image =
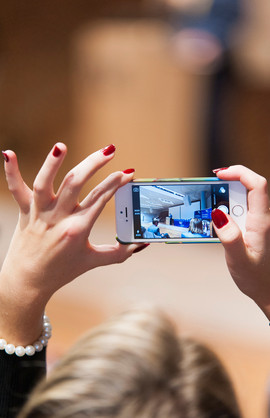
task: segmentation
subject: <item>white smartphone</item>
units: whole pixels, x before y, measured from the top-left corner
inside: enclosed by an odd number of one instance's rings
[[[247,190],[239,181],[230,181],[226,182],[214,177],[211,178],[169,179],[155,180],[145,179],[133,181],[117,190],[115,197],[116,219],[117,238],[121,243],[142,242],[195,243],[219,242],[212,225],[211,214],[212,210],[217,208],[230,215],[243,231],[245,230],[245,222],[247,210]]]

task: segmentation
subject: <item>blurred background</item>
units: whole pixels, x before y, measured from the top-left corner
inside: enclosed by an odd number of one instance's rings
[[[30,186],[46,154],[56,141],[64,141],[70,149],[56,183],[56,188],[66,171],[90,153],[111,143],[116,144],[117,152],[114,160],[91,180],[88,189],[114,170],[135,167],[137,177],[163,177],[210,176],[212,168],[241,163],[270,178],[270,122],[270,78],[269,27],[270,3],[260,0],[256,3],[246,0],[51,0],[10,0],[1,4],[0,13],[0,140],[2,149],[16,150],[25,180]],[[54,335],[49,347],[49,357],[51,364],[71,345],[82,332],[118,312],[138,304],[156,304],[168,312],[178,325],[181,333],[192,335],[211,345],[224,361],[232,375],[245,418],[266,418],[268,380],[270,375],[270,341],[267,321],[254,304],[237,290],[227,273],[221,245],[170,246],[155,244],[123,265],[95,270],[81,277],[55,295],[48,308],[54,328]],[[8,192],[3,171],[0,180],[1,203],[0,232],[2,261],[17,218],[17,209]],[[99,220],[91,238],[96,242],[115,242],[114,205],[111,201]]]

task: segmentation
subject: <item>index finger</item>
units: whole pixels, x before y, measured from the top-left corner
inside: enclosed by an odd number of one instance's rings
[[[62,207],[66,211],[73,210],[76,205],[78,201],[79,194],[84,184],[101,168],[113,158],[115,151],[115,146],[112,144],[104,148],[95,152],[87,157],[71,170],[69,172],[65,177],[63,181],[58,190],[57,195],[58,202],[57,203],[58,207]]]
[[[235,165],[224,169],[216,171],[216,175],[222,180],[235,181],[239,181],[247,188],[248,192],[248,198],[249,212],[255,214],[264,214],[269,213],[269,201],[267,180],[265,178],[244,166],[240,165]]]

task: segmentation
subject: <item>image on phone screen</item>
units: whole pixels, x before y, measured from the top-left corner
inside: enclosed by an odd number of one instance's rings
[[[133,185],[132,188],[133,213],[134,239],[165,239],[200,238],[215,238],[216,234],[212,226],[211,213],[214,208],[218,208],[229,214],[229,185],[218,182],[217,184],[185,184],[157,185],[153,184],[149,185]]]

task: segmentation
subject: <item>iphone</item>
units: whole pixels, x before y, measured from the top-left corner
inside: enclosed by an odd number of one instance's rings
[[[197,243],[219,242],[212,224],[211,214],[212,210],[217,208],[230,215],[243,232],[245,228],[245,221],[247,210],[247,190],[239,181],[224,181],[214,178],[170,179],[155,180],[145,179],[133,181],[117,190],[115,197],[116,219],[117,239],[123,243],[140,242]]]

